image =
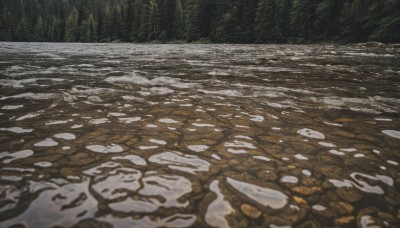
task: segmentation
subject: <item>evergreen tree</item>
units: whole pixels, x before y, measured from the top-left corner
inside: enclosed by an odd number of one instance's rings
[[[358,42],[373,40],[387,42],[400,42],[400,0],[373,1],[369,0],[214,0],[34,0],[2,0],[0,4],[0,40],[21,41],[43,41],[94,42],[98,40],[105,41],[138,41],[142,42],[156,40],[166,41],[176,39],[184,39],[190,42],[203,39],[215,42],[250,43],[257,42],[261,43],[294,41],[299,42],[325,41]]]
[[[319,33],[325,38],[331,38],[336,35],[338,34],[339,26],[340,13],[341,9],[343,6],[343,0],[324,0],[320,3],[319,3],[316,11],[317,17],[318,18],[316,22],[318,27]]]
[[[186,7],[184,11],[184,25],[185,23],[184,32],[184,36],[189,42],[198,40],[200,37],[200,31],[198,27],[198,23],[197,22],[199,5],[197,0],[187,0]]]
[[[115,4],[112,11],[112,24],[111,28],[112,38],[114,40],[121,40],[124,34],[123,27],[122,23],[123,19],[121,7],[119,4]]]
[[[103,24],[102,25],[101,33],[100,35],[102,40],[109,40],[111,37],[112,20],[111,13],[110,9],[109,4],[106,4],[104,10]]]
[[[292,34],[291,22],[290,17],[290,13],[292,6],[292,0],[275,0],[276,10],[274,18],[275,23],[275,32],[279,35],[275,38],[277,38],[276,42],[285,42],[289,39]]]
[[[314,23],[316,19],[316,0],[293,0],[293,6],[291,14],[291,19],[293,28],[299,38],[306,41],[312,39],[315,34]]]
[[[17,41],[31,41],[31,37],[30,24],[27,17],[23,16],[17,26],[16,31],[16,37]]]
[[[37,21],[35,28],[34,35],[34,40],[37,41],[45,41],[45,30],[42,17],[40,16]]]
[[[96,36],[97,38],[96,31],[96,26],[94,18],[92,14],[90,14],[89,18],[83,21],[81,27],[81,41],[84,42],[91,42],[96,41]]]
[[[275,28],[275,24],[276,22],[274,21],[275,17],[276,8],[274,0],[261,0],[258,4],[256,15],[256,22],[255,31],[257,39],[257,42],[262,43],[268,42],[275,41],[277,40],[279,35]]]
[[[5,41],[13,41],[12,28],[11,14],[7,7],[6,7],[2,10],[2,14],[0,18],[0,40]]]
[[[78,37],[78,12],[74,7],[67,20],[66,24],[65,41],[70,42],[76,42]]]
[[[177,39],[182,39],[183,37],[184,25],[184,21],[183,10],[181,0],[176,0],[175,19],[173,29],[174,27],[174,37]]]
[[[158,40],[160,37],[160,28],[159,9],[156,0],[149,0],[148,4],[146,6],[146,10],[144,10],[144,17],[142,23],[146,28],[144,29],[146,32],[146,36],[147,34],[146,40]]]

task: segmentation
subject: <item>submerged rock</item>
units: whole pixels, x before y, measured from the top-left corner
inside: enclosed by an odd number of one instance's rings
[[[241,207],[241,211],[247,216],[253,219],[257,219],[258,218],[262,215],[261,211],[260,211],[256,208],[248,204],[242,204]]]

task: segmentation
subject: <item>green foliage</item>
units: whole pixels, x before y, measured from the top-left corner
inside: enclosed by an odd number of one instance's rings
[[[79,41],[86,42],[92,42],[97,40],[96,35],[96,27],[94,19],[92,14],[90,14],[89,18],[83,21],[81,27],[81,40]]]
[[[45,29],[42,17],[38,17],[40,18],[38,19],[35,27],[34,36],[34,41],[40,41],[38,42],[45,41]]]
[[[11,14],[7,7],[5,7],[2,11],[1,10],[2,14],[0,18],[0,40],[7,41],[12,41],[13,39],[12,23],[11,18]]]
[[[205,42],[250,43],[303,42],[331,41],[348,42],[356,42],[372,40],[386,42],[400,42],[400,0],[255,0],[0,0],[0,41],[42,41],[93,42],[99,41],[108,42],[120,41],[127,42],[135,41],[144,42],[172,42],[176,41]]]
[[[31,41],[31,35],[30,26],[31,26],[27,17],[25,16],[23,16],[17,26],[16,31],[16,40],[19,41]]]
[[[74,8],[68,17],[66,24],[65,41],[68,42],[76,42],[78,37],[78,11]]]

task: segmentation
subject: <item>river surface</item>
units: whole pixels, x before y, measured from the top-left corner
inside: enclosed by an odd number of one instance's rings
[[[392,49],[355,48],[350,46],[226,45],[72,44],[40,43],[0,43],[0,228],[19,224],[28,227],[246,227],[319,227],[323,226],[400,227],[400,51]]]

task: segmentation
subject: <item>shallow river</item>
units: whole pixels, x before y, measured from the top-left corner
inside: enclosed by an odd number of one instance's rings
[[[0,43],[0,228],[19,224],[28,227],[72,226],[85,227],[277,227],[287,226],[310,227],[331,226],[366,227],[379,226],[400,227],[400,52],[395,50],[356,48],[348,46],[234,45],[160,45],[102,44]]]

